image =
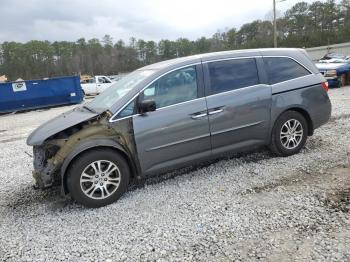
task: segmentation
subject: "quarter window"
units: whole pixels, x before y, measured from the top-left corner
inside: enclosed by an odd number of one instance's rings
[[[308,75],[311,73],[301,65],[292,59],[285,57],[266,57],[264,59],[266,71],[268,75],[269,81],[270,84],[274,84],[285,81],[289,80]]]
[[[212,62],[208,64],[209,74],[210,78],[210,82],[211,94],[215,94],[228,91],[255,85],[259,84],[258,72],[257,69],[256,62],[254,58],[248,58],[246,59],[236,59],[224,61]]]
[[[130,102],[118,115],[118,118],[126,117],[128,116],[132,116],[134,114],[135,108],[135,101]]]
[[[146,100],[150,99],[155,101],[157,108],[161,108],[167,106],[191,100],[197,98],[198,96],[197,78],[195,65],[190,67],[184,68],[167,74],[156,81],[143,91],[141,95],[141,99]]]

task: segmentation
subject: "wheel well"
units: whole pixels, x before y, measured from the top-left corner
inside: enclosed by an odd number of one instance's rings
[[[136,169],[132,161],[127,155],[125,152],[114,147],[106,146],[97,146],[95,147],[89,148],[85,150],[84,150],[73,157],[70,161],[63,175],[62,183],[63,189],[65,194],[69,193],[67,182],[67,175],[69,168],[70,170],[71,165],[77,158],[81,156],[81,155],[93,150],[100,149],[108,149],[113,151],[116,153],[121,155],[125,160],[127,162],[131,172],[130,173],[131,177],[129,178],[133,179],[136,175]]]
[[[314,132],[314,129],[312,120],[308,112],[305,110],[304,109],[295,107],[296,108],[290,108],[281,113],[281,116],[284,112],[289,111],[295,111],[301,114],[305,118],[308,125],[308,136],[312,136]]]

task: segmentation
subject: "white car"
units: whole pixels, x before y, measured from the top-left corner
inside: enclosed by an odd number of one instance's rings
[[[92,79],[80,84],[85,95],[96,95],[102,92],[109,87],[114,83],[111,79],[106,76],[99,75],[92,78]]]

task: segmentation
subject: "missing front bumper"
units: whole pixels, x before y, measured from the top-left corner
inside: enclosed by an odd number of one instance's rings
[[[32,174],[35,181],[35,187],[37,188],[44,189],[50,187],[54,185],[56,181],[61,181],[57,175],[58,166],[54,165],[50,158],[58,151],[52,148],[38,147],[33,147],[34,163],[34,170]]]

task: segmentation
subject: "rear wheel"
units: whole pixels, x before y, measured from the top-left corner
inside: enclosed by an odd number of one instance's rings
[[[129,181],[130,173],[128,165],[123,157],[111,149],[96,149],[84,153],[74,161],[69,169],[67,185],[73,199],[79,203],[89,207],[101,207],[112,203],[121,197],[124,192],[126,192]]]
[[[279,156],[289,156],[298,153],[305,144],[307,139],[308,131],[308,126],[306,121],[302,114],[295,111],[288,111],[284,113],[276,120],[272,133],[270,148],[272,152]]]

